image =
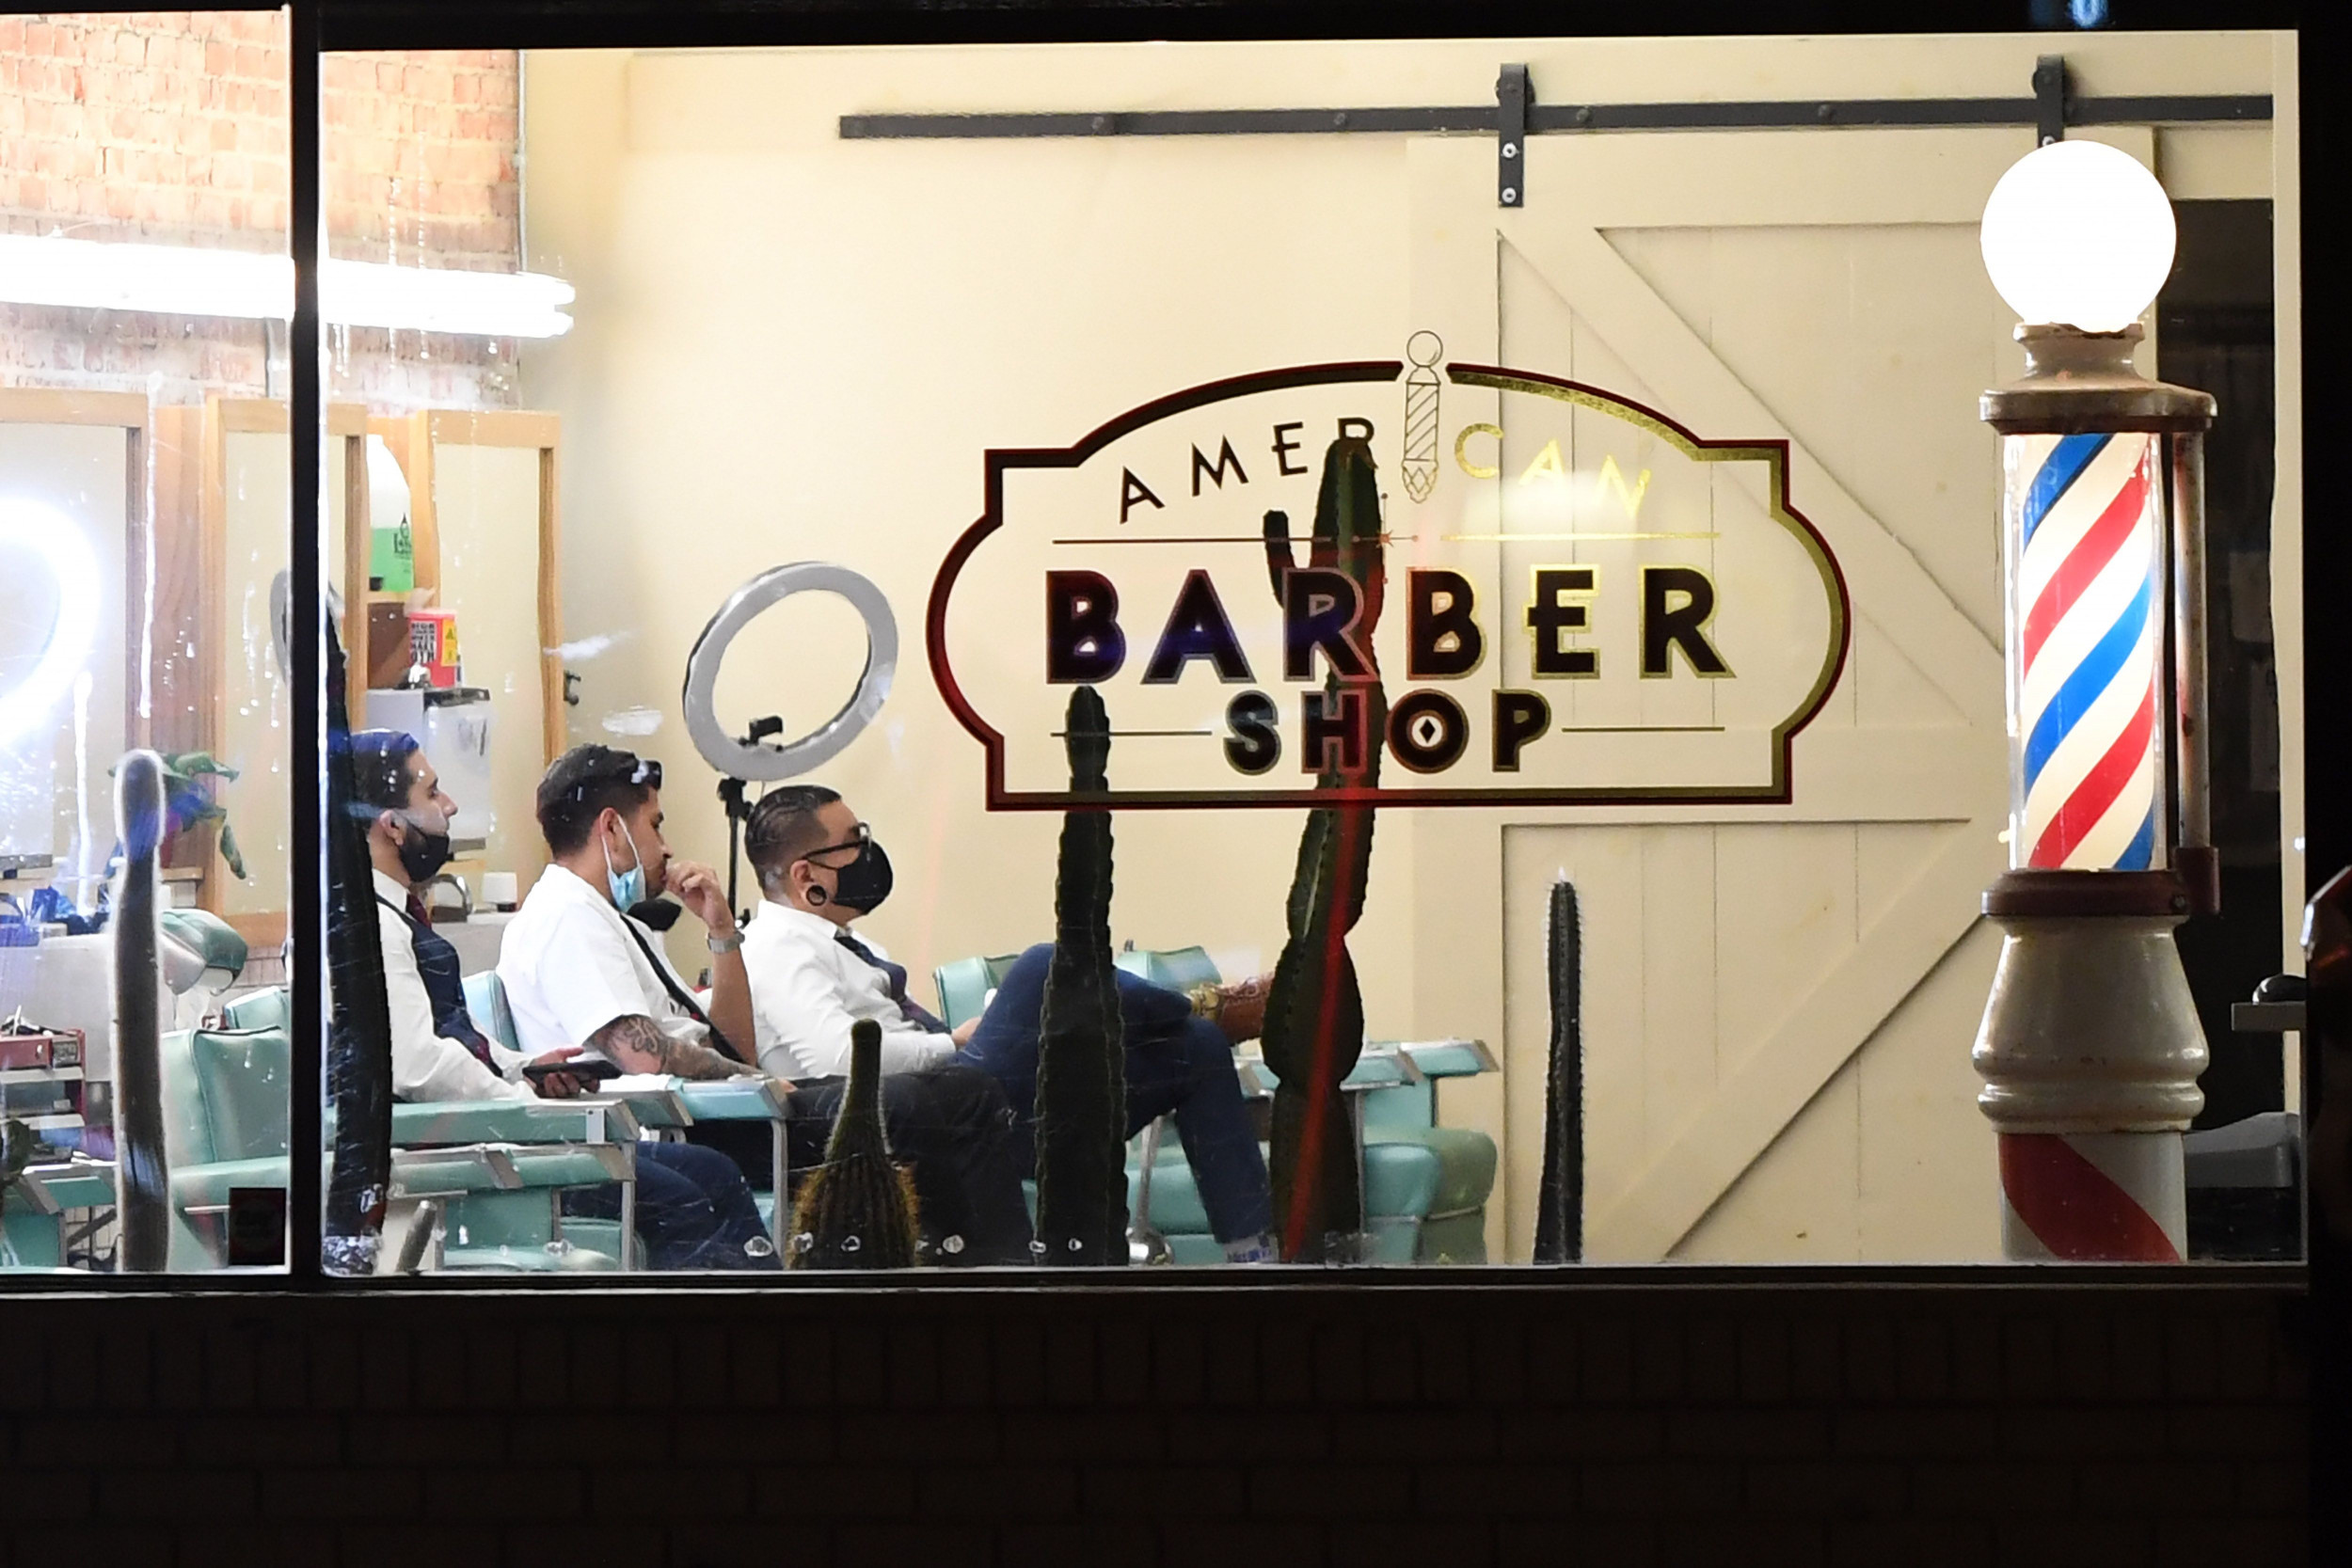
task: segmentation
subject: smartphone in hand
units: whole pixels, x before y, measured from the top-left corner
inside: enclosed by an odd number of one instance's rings
[[[534,1063],[523,1067],[523,1074],[535,1087],[543,1086],[548,1078],[557,1075],[568,1076],[585,1085],[598,1084],[623,1075],[622,1069],[615,1064],[602,1058],[578,1057],[550,1063]]]

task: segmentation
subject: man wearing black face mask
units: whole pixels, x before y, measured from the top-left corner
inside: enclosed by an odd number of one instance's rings
[[[745,932],[743,958],[752,981],[754,1021],[761,1066],[773,1074],[797,1078],[847,1074],[850,1025],[870,1019],[882,1029],[882,1070],[889,1074],[911,1072],[953,1059],[976,1024],[953,1032],[905,995],[905,971],[852,929],[851,921],[877,909],[892,891],[891,863],[853,813],[834,791],[817,785],[786,785],[767,792],[751,820],[750,855],[767,898]]]
[[[524,1067],[554,1068],[581,1053],[574,1045],[531,1056],[501,1046],[475,1025],[465,1001],[457,954],[449,941],[433,930],[417,891],[451,859],[450,826],[457,810],[413,736],[377,729],[351,736],[357,807],[368,816],[367,840],[380,925],[396,1096],[406,1101],[528,1100],[535,1091],[521,1076]],[[640,1144],[635,1220],[648,1263],[655,1269],[772,1270],[780,1265],[742,1173],[725,1154],[686,1144]],[[616,1189],[585,1189],[565,1196],[565,1212],[587,1217],[615,1217],[620,1212]],[[581,1091],[577,1078],[559,1070],[540,1075],[536,1094],[568,1099]]]
[[[872,1020],[882,1027],[884,1073],[923,1077],[953,1060],[1001,1084],[1019,1123],[1014,1149],[1026,1172],[1034,1154],[1032,1122],[1049,944],[1031,947],[1011,967],[983,1015],[952,1031],[908,995],[906,971],[851,924],[879,907],[893,888],[889,861],[857,816],[831,788],[794,784],[769,790],[751,813],[745,845],[766,898],[745,931],[743,949],[760,1062],[770,1072],[797,1076],[845,1070],[848,1033],[853,1021]],[[1232,1261],[1262,1261],[1273,1257],[1268,1176],[1238,1081],[1231,1048],[1259,1032],[1267,982],[1263,978],[1219,987],[1196,999],[1121,974],[1118,983],[1125,1033],[1129,1134],[1161,1115],[1172,1113],[1214,1232]]]

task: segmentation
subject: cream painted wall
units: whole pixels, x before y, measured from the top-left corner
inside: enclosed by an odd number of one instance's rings
[[[274,656],[269,620],[271,579],[286,567],[292,452],[285,434],[230,430],[223,436],[223,584],[217,755],[241,777],[215,786],[246,863],[247,878],[240,881],[216,863],[221,883],[221,912],[230,916],[279,912],[286,910],[291,854],[289,755],[291,713],[285,681]],[[342,582],[344,441],[326,442],[328,582]]]
[[[2022,94],[2042,39],[1602,40],[529,55],[528,264],[577,284],[576,330],[524,356],[523,402],[565,419],[564,600],[581,694],[574,738],[617,735],[667,763],[672,842],[685,854],[723,858],[725,827],[677,718],[684,654],[727,591],[767,565],[806,558],[839,560],[881,582],[900,617],[900,678],[881,723],[818,776],[843,789],[894,849],[901,891],[869,925],[919,975],[944,958],[1009,950],[1049,930],[1055,818],[981,813],[980,750],[950,720],[921,663],[921,611],[940,556],[980,509],[981,452],[990,446],[1061,446],[1138,402],[1258,367],[1388,352],[1413,327],[1406,140],[1390,136],[1015,142],[842,142],[837,116],[875,110],[1019,110],[1483,102],[1500,59],[1528,60],[1549,102]],[[1955,951],[1672,1254],[1692,1259],[1983,1257],[1994,1219],[1976,1180],[1989,1147],[1954,1028],[1990,957],[1980,931]],[[1272,961],[1300,817],[1296,812],[1120,815],[1114,936]],[[1438,988],[1457,910],[1509,901],[1499,860],[1413,850],[1431,827],[1395,811],[1381,816],[1367,919],[1355,939],[1375,1035],[1469,1028]],[[861,651],[838,609],[790,605],[740,639],[719,695],[728,723],[780,711],[798,732],[830,712],[854,677]],[[2266,35],[2140,36],[2070,36],[2067,58],[2082,93],[2271,92],[2276,42]],[[2266,195],[2267,148],[2236,129],[2165,134],[2158,159],[2180,196]],[[1449,1088],[1449,1116],[1495,1132],[1522,1173],[1543,1085],[1523,1073]],[[1924,1105],[1938,1134],[1899,1147],[1884,1132]],[[1924,1230],[1909,1217],[1955,1201],[1973,1208]],[[680,932],[674,954],[691,972],[703,962],[695,933]],[[1504,1008],[1483,1002],[1481,1030],[1502,1038]],[[1514,983],[1511,1015],[1543,1004]],[[1969,1165],[1962,1199],[1941,1172]],[[1499,1256],[1506,1205],[1489,1211]]]
[[[539,578],[539,451],[535,448],[476,446],[442,440],[434,449],[435,515],[438,539],[439,589],[436,605],[455,613],[464,683],[490,691],[492,800],[460,802],[460,831],[469,839],[483,832],[484,811],[496,814],[485,849],[452,868],[474,881],[479,869],[512,870],[526,886],[546,863],[545,844],[535,825],[533,800],[543,767],[543,706],[537,603]]]
[[[242,850],[248,876],[240,881],[220,863],[220,910],[226,916],[285,911],[290,858],[289,696],[272,649],[270,581],[286,565],[291,451],[286,435],[230,431],[224,436],[224,560],[218,724],[219,761],[240,772],[237,780],[215,786]]]
[[[535,55],[531,66],[531,265],[573,278],[583,300],[574,333],[526,356],[525,403],[566,419],[564,590],[567,638],[627,637],[608,652],[571,663],[582,676],[575,738],[599,737],[606,715],[649,707],[663,724],[641,748],[664,760],[673,845],[696,858],[723,859],[725,823],[676,716],[685,651],[728,591],[763,567],[803,558],[838,560],[880,582],[897,610],[904,652],[883,721],[818,776],[842,789],[893,849],[900,889],[870,927],[920,976],[946,958],[1009,951],[1050,935],[1056,817],[982,813],[979,750],[948,716],[922,663],[921,613],[938,561],[981,508],[981,451],[991,446],[1066,444],[1133,404],[1245,369],[1360,356],[1405,339],[1402,142],[1300,142],[1275,161],[1252,144],[1026,148],[844,147],[833,135],[837,113],[884,103],[912,87],[905,57],[853,51],[829,55]],[[1122,814],[1113,935],[1145,946],[1203,943],[1233,968],[1271,967],[1303,813]],[[854,678],[862,648],[792,649],[789,633],[758,627],[739,641],[721,698],[729,723],[782,709],[800,730],[826,716]],[[1375,1035],[1409,1032],[1410,817],[1391,812],[1378,825],[1369,912],[1355,942]],[[704,963],[691,933],[674,945],[690,973]],[[1198,61],[1170,90],[1200,83]]]

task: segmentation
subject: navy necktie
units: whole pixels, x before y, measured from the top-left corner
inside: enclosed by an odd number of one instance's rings
[[[884,959],[868,948],[847,930],[836,931],[835,941],[864,962],[882,973],[887,979],[891,997],[911,1022],[930,1033],[946,1034],[951,1032],[944,1022],[910,999],[906,992],[907,971],[904,967]]]

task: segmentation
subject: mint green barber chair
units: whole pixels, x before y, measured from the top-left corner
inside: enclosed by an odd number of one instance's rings
[[[617,1266],[625,1248],[617,1221],[562,1221],[553,1198],[563,1189],[634,1179],[633,1160],[615,1161],[596,1140],[635,1135],[633,1121],[563,1110],[556,1102],[464,1102],[394,1107],[395,1148],[458,1144],[515,1146],[496,1159],[405,1161],[396,1155],[396,1185],[404,1165],[416,1168],[407,1184],[446,1203],[447,1234],[457,1243],[442,1253],[444,1267],[533,1271]],[[162,1041],[165,1132],[174,1214],[168,1266],[175,1271],[205,1271],[224,1264],[229,1195],[237,1187],[285,1187],[288,1182],[288,1100],[291,1054],[282,989],[235,998],[223,1011],[231,1024],[272,1019],[267,1026],[171,1032]]]
[[[66,1212],[113,1208],[117,1201],[113,1163],[77,1157],[67,1161],[30,1164],[0,1192],[0,1272],[66,1271]]]
[[[291,1052],[287,1032],[281,1027],[174,1031],[161,1037],[161,1064],[165,1140],[173,1217],[167,1264],[173,1272],[212,1270],[224,1264],[230,1194],[238,1187],[284,1188],[288,1183],[288,1106]]]
[[[784,1253],[783,1223],[789,1217],[789,1204],[778,1205],[775,1189],[787,1186],[788,1165],[785,1134],[787,1109],[771,1080],[742,1078],[704,1081],[656,1079],[655,1085],[618,1096],[646,1130],[673,1131],[698,1121],[742,1120],[765,1122],[771,1130],[772,1169],[780,1175],[774,1187],[754,1190],[754,1199],[780,1256]],[[495,969],[466,976],[462,983],[469,1014],[488,1037],[509,1050],[521,1049],[510,1005]],[[600,1223],[571,1220],[564,1223],[565,1234],[596,1235],[584,1227]]]
[[[1470,1041],[1370,1048],[1345,1087],[1362,1111],[1364,1197],[1370,1261],[1400,1264],[1485,1261],[1485,1209],[1497,1174],[1498,1153],[1490,1137],[1474,1130],[1436,1126],[1436,1078],[1494,1069],[1491,1056]],[[1220,1264],[1224,1255],[1211,1229],[1189,1165],[1168,1118],[1160,1118],[1129,1144],[1128,1201],[1137,1243],[1179,1264]],[[952,1025],[975,1016],[1015,959],[1011,956],[961,959],[934,970],[943,1018]],[[1196,946],[1166,951],[1126,949],[1114,957],[1119,968],[1176,991],[1222,979],[1205,950]],[[1244,1076],[1245,1094],[1270,1095],[1275,1078],[1252,1061]],[[1029,1198],[1034,1214],[1034,1183],[1026,1183]]]
[[[291,1017],[289,993],[283,987],[270,987],[226,999],[221,1010],[224,1025],[230,1029],[246,1030],[268,1028],[289,1029]]]

